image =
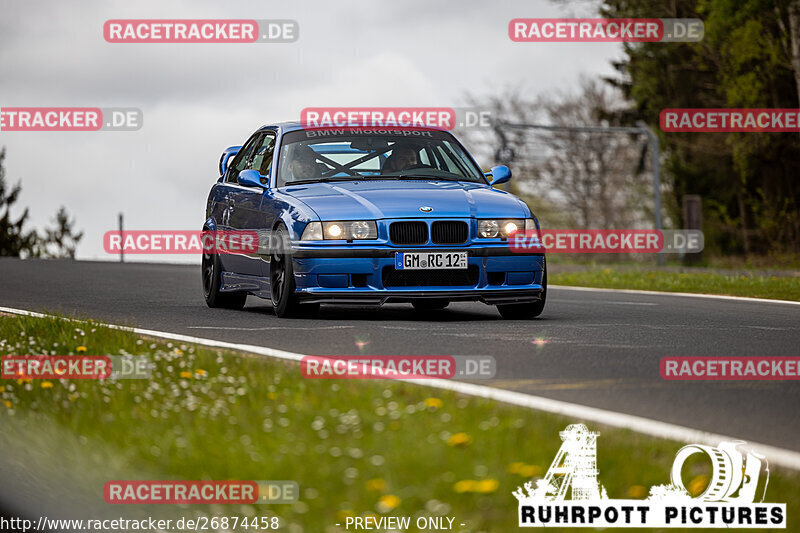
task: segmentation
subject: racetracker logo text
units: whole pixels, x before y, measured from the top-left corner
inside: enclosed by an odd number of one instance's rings
[[[546,19],[540,18],[518,18],[510,21],[508,27],[509,38],[516,42],[698,42],[704,37],[704,23],[699,19],[645,19],[623,18],[607,19],[595,18]]]
[[[104,24],[103,31],[105,40],[110,43],[286,43],[296,41],[299,37],[299,24],[293,20],[261,20],[243,19],[239,20],[223,19],[125,19],[111,19]]]
[[[539,252],[553,253],[696,253],[702,251],[704,244],[703,232],[699,230],[599,230],[587,229],[585,230],[540,230],[518,231],[512,234],[509,240],[510,251],[521,253]]]
[[[1,107],[0,112],[0,131],[10,132],[37,131],[135,131],[141,129],[143,122],[143,115],[141,110],[135,108],[59,107]]]
[[[590,432],[584,424],[572,424],[559,434],[563,443],[545,477],[525,484],[513,493],[519,503],[519,527],[667,527],[742,528],[757,529],[786,528],[786,504],[761,503],[766,493],[769,478],[767,458],[754,451],[742,448],[744,441],[722,442],[716,447],[697,444],[685,446],[678,451],[672,467],[670,484],[652,487],[646,500],[625,500],[609,499],[605,489],[599,482],[597,464],[597,432]],[[682,480],[682,468],[687,459],[696,454],[706,455],[712,462],[713,472],[707,488],[695,498],[690,495]],[[566,500],[569,491],[572,500]],[[760,503],[753,503],[758,496]]]
[[[356,128],[373,128],[418,129],[433,128],[449,130],[457,126],[456,111],[452,108],[417,108],[367,107],[363,108],[355,107],[346,108],[306,108],[302,110],[300,121],[302,127],[307,129]]]

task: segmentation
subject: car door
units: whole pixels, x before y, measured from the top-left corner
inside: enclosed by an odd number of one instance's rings
[[[228,198],[228,210],[229,214],[226,227],[234,231],[248,231],[262,233],[266,227],[264,218],[260,210],[264,188],[255,186],[247,186],[239,185],[237,181],[238,174],[244,170],[252,169],[257,171],[263,176],[261,180],[265,187],[269,184],[269,173],[274,152],[276,133],[270,130],[266,130],[258,133],[252,140],[252,147],[248,142],[247,150],[241,159],[233,163],[226,180],[230,187]],[[250,275],[263,275],[262,260],[256,250],[251,250],[228,254],[228,263],[233,265],[234,272]]]
[[[229,165],[225,173],[223,181],[217,186],[221,189],[218,216],[216,221],[217,231],[230,231],[243,228],[242,211],[237,210],[237,204],[249,196],[244,189],[248,189],[237,184],[238,173],[246,168],[247,162],[251,160],[256,149],[264,137],[264,132],[259,131],[248,140]],[[220,260],[224,271],[229,272],[243,274],[247,271],[248,260],[238,253],[221,253]]]

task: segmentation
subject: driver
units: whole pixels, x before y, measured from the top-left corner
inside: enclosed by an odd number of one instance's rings
[[[383,173],[402,171],[417,166],[419,162],[417,154],[417,150],[413,145],[397,143],[393,147],[391,156],[388,157],[382,170]]]
[[[289,164],[289,168],[292,177],[292,181],[305,180],[313,178],[318,175],[318,170],[316,160],[316,154],[313,149],[303,145],[298,145],[294,152],[294,156]]]

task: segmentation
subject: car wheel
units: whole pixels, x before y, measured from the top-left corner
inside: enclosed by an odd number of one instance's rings
[[[413,307],[418,311],[429,311],[440,310],[445,308],[450,304],[449,300],[445,299],[436,298],[434,299],[421,299],[413,300],[412,303]]]
[[[539,316],[543,311],[546,303],[547,283],[547,274],[545,270],[543,277],[543,291],[540,300],[532,303],[517,304],[499,305],[497,307],[500,314],[504,319],[529,319]]]
[[[202,281],[205,300],[209,308],[243,309],[247,296],[247,292],[220,292],[221,278],[221,266],[218,254],[204,252],[202,256],[201,267],[202,265]]]
[[[270,286],[271,298],[275,314],[280,318],[314,314],[319,308],[319,304],[300,304],[299,299],[295,293],[296,288],[291,255],[283,253],[285,250],[280,249],[270,256]],[[276,241],[283,243],[289,240],[285,229],[282,225],[276,232]]]

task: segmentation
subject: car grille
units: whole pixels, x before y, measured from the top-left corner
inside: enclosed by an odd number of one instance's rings
[[[384,288],[395,287],[427,287],[431,286],[452,287],[472,287],[477,285],[479,277],[479,267],[471,264],[466,270],[397,270],[393,267],[387,266],[382,271],[382,280]]]
[[[394,244],[405,245],[419,245],[428,243],[428,228],[426,222],[416,221],[398,222],[391,223],[389,227],[390,239]]]
[[[468,239],[469,232],[469,228],[466,222],[460,221],[436,221],[432,223],[431,229],[432,241],[436,244],[444,244],[449,245],[465,243]]]

